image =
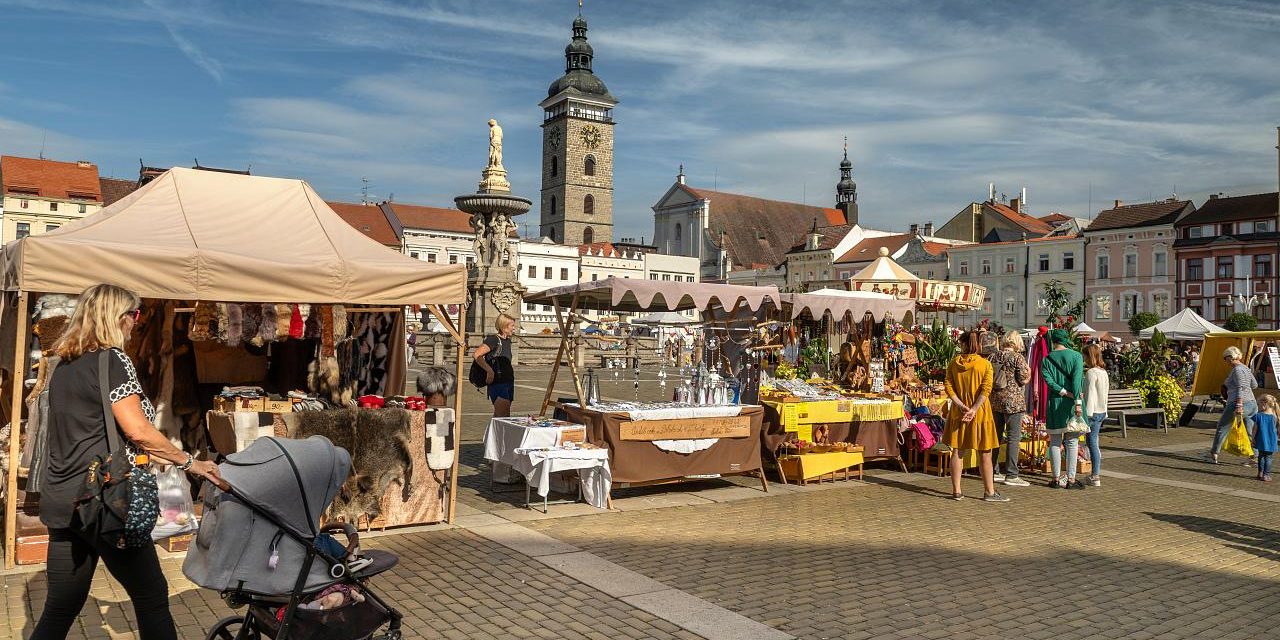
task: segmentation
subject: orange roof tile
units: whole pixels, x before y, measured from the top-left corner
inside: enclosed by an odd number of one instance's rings
[[[103,205],[108,206],[121,199],[138,189],[138,185],[136,180],[132,180],[112,178],[100,178],[99,181]]]
[[[916,234],[905,233],[893,235],[868,238],[863,240],[837,259],[835,263],[844,263],[875,260],[879,255],[878,251],[882,247],[888,248],[891,256],[914,238]]]
[[[370,204],[347,203],[339,202],[326,202],[330,207],[345,221],[354,228],[374,240],[385,246],[400,249],[401,242],[390,222],[378,206]]]
[[[46,198],[83,200],[101,202],[102,198],[97,165],[86,162],[64,162],[3,155],[0,159],[0,179],[4,194],[24,194]]]
[[[835,209],[709,190],[679,185],[693,196],[710,202],[709,222],[706,232],[713,243],[718,244],[723,236],[726,250],[737,270],[752,264],[778,265],[785,260],[785,255],[795,242],[814,226],[825,227],[847,224],[843,212]]]
[[[1055,226],[1045,221],[1017,211],[1001,202],[987,202],[985,205],[1028,232],[1043,235],[1051,232]]]
[[[381,206],[390,209],[392,213],[400,222],[403,227],[426,230],[444,231],[467,234],[472,234],[473,230],[470,225],[470,218],[469,214],[456,209],[407,204],[396,202],[384,202]]]

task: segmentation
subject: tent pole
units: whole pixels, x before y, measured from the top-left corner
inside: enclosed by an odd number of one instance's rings
[[[539,416],[545,418],[546,411],[550,403],[554,385],[558,376],[558,369],[560,365],[560,360],[566,349],[566,345],[568,338],[562,312],[558,297],[552,300],[556,313],[556,319],[560,332],[562,338],[553,365],[543,402],[540,409]]]
[[[581,408],[585,411],[587,407],[586,397],[583,388],[576,361],[576,353],[569,354],[569,366],[573,377],[573,381]],[[578,311],[579,299],[579,294],[576,292],[571,300],[567,327],[573,338],[576,347],[578,337],[577,332],[577,323],[574,319]]]
[[[20,458],[21,415],[25,386],[25,372],[23,371],[26,359],[28,324],[28,292],[20,290],[17,305],[17,321],[14,359],[12,372],[10,426],[9,459],[6,482],[5,527],[5,568],[10,569],[15,566],[16,542],[17,475]]]
[[[437,313],[443,324],[455,338],[457,345],[456,379],[454,405],[455,413],[452,430],[455,449],[455,454],[450,473],[449,484],[449,502],[447,512],[447,522],[452,525],[455,521],[458,469],[461,450],[460,424],[462,417],[462,396],[463,366],[466,355],[465,327],[466,319],[466,305],[459,305],[459,321],[456,330],[452,327],[446,314],[441,313],[437,306],[432,306],[433,313]]]

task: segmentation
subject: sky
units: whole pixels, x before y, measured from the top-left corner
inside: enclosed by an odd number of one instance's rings
[[[1030,212],[1091,217],[1117,199],[1132,202],[1177,196],[1201,202],[1210,193],[1242,194],[1277,190],[1276,129],[1280,116],[1280,3],[1247,0],[1134,2],[655,0],[586,0],[595,71],[615,96],[615,237],[653,237],[652,205],[666,192],[682,162],[692,186],[832,207],[843,138],[847,136],[864,226],[895,231],[930,220],[940,225],[970,202],[987,198],[989,182],[1011,197],[1026,187]],[[104,176],[136,178],[139,159],[152,166],[251,167],[253,174],[305,178],[328,200],[359,202],[365,177],[371,199],[451,207],[453,195],[474,192],[487,157],[487,118],[497,118],[505,130],[505,161],[514,192],[538,202],[541,137],[539,102],[564,68],[563,50],[579,7],[573,0],[348,1],[0,0],[6,30],[0,54],[0,154],[96,162]],[[536,230],[537,208],[525,220]]]

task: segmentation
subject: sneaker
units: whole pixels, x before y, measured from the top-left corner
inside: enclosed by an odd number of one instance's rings
[[[1263,476],[1262,481],[1267,482],[1271,482],[1272,478],[1271,474],[1267,474]]]
[[[1051,479],[1048,484],[1048,488],[1056,489],[1065,488],[1065,484],[1061,482],[1057,479]]]
[[[963,500],[963,494],[958,493],[954,493],[952,497],[953,500],[959,501]]]
[[[1086,488],[1084,484],[1077,479],[1071,479],[1068,483],[1065,488],[1069,489],[1082,490]]]
[[[1091,476],[1089,480],[1090,485],[1094,487],[1101,487],[1101,481],[1099,476]]]
[[[988,495],[984,496],[983,500],[986,502],[1008,502],[1011,500],[1009,498],[1002,496],[1000,493],[996,492]]]
[[[1030,486],[1029,482],[1020,478],[1021,477],[1014,476],[1012,477],[1008,477],[1002,481],[1007,486],[1012,486],[1023,487]]]
[[[1208,463],[1216,465],[1220,463],[1217,455],[1211,453],[1207,453],[1203,456],[1203,460]]]
[[[993,474],[993,482],[1003,482],[1006,478],[1005,474],[999,473],[998,472]]]

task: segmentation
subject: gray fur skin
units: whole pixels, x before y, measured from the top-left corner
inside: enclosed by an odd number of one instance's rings
[[[326,519],[358,523],[362,515],[371,521],[381,515],[381,499],[390,484],[399,482],[404,496],[410,495],[413,464],[410,447],[409,413],[400,409],[341,409],[324,411],[309,411],[297,413],[296,437],[303,438],[313,435],[323,435],[352,454],[352,472],[326,513]]]

